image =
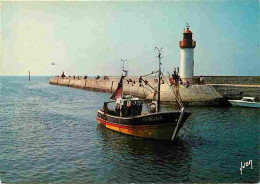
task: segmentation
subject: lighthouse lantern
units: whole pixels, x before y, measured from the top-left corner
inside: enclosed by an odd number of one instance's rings
[[[190,26],[187,24],[183,34],[183,39],[184,40],[180,41],[179,45],[181,49],[181,58],[180,73],[180,77],[184,83],[188,81],[191,84],[193,84],[194,68],[194,49],[196,46],[196,40],[195,42],[192,38],[192,34],[193,34],[189,29]]]

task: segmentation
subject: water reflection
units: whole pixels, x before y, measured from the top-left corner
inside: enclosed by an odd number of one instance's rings
[[[179,182],[187,180],[191,169],[190,162],[191,164],[191,155],[192,151],[190,145],[186,141],[181,139],[177,139],[173,142],[169,141],[161,141],[146,139],[125,135],[105,128],[105,127],[98,125],[97,130],[98,134],[102,137],[103,141],[102,153],[105,157],[104,161],[108,164],[113,168],[113,174],[117,176],[115,182],[117,179],[121,182],[149,182],[158,181]],[[178,181],[175,176],[177,175],[180,180]],[[180,177],[181,174],[184,177]]]

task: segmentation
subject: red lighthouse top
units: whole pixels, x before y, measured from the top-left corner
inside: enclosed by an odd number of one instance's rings
[[[190,27],[188,23],[186,25],[186,29],[184,29],[183,38],[182,42],[181,40],[179,44],[180,48],[195,48],[196,46],[196,41],[193,41],[192,39],[192,35],[193,33],[189,30],[189,26]]]
[[[191,33],[192,35],[192,33],[189,29],[188,27],[185,32],[186,33]]]

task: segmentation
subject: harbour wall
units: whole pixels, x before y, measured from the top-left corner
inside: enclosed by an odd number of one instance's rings
[[[213,87],[208,85],[193,85],[189,87],[181,86],[180,85],[179,90],[181,99],[184,104],[189,106],[212,105],[218,105],[223,100],[223,96]],[[99,91],[112,93],[116,90],[119,81],[119,77],[109,77],[109,80],[89,78],[85,80],[81,77],[82,78],[68,78],[54,77],[48,82],[51,84],[71,87],[84,89],[89,90]],[[126,80],[124,80],[124,94],[128,94],[148,100],[152,100],[154,97],[154,91],[152,88],[156,89],[159,83],[153,80],[155,79],[149,78],[147,80],[149,85],[140,86],[138,82],[138,77],[126,77]],[[166,80],[165,83],[161,85],[161,100],[163,104],[176,104],[176,100],[173,91],[174,91],[173,86],[170,86]],[[127,82],[130,78],[133,82]]]
[[[224,98],[229,99],[242,99],[242,97],[258,97],[256,98],[260,99],[260,85],[250,85],[232,84],[211,84],[211,86],[215,88]]]
[[[189,87],[181,86],[179,88],[180,96],[182,101],[185,105],[192,106],[217,105],[222,104],[226,104],[227,99],[240,99],[244,96],[249,96],[256,97],[260,98],[260,88],[259,81],[260,77],[243,77],[228,76],[225,82],[225,76],[203,76],[207,85],[193,85]],[[116,90],[120,77],[109,77],[109,80],[89,78],[85,80],[83,77],[76,78],[70,77],[63,78],[59,77],[54,77],[48,82],[51,84],[71,87],[89,90],[99,91],[112,93]],[[138,77],[126,77],[126,80],[124,80],[124,94],[130,94],[134,96],[149,100],[152,100],[154,97],[154,91],[152,88],[157,88],[158,83],[152,78],[147,78],[148,85],[139,86]],[[161,85],[161,100],[163,104],[176,104],[175,97],[173,91],[173,87],[169,85],[168,81],[165,81],[165,83]],[[133,82],[127,82],[130,78]],[[228,84],[232,82],[236,84]],[[217,81],[220,84],[216,84]],[[244,84],[237,84],[242,83]]]
[[[205,83],[208,84],[228,84],[249,85],[260,85],[260,76],[195,76],[195,78],[200,79],[198,78],[203,77],[205,79]]]

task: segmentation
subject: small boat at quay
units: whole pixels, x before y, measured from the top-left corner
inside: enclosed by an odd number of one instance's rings
[[[255,101],[257,99],[254,97],[244,97],[240,100],[227,100],[234,106],[249,107],[256,108],[260,108],[260,103]]]
[[[116,90],[108,102],[104,102],[104,105],[102,109],[98,110],[96,118],[99,124],[104,126],[107,128],[121,133],[138,137],[154,139],[165,140],[174,140],[179,131],[187,119],[191,114],[191,112],[185,110],[185,109],[177,95],[174,92],[176,99],[180,105],[180,109],[175,111],[161,112],[160,92],[161,78],[161,55],[160,50],[156,47],[159,52],[158,56],[159,60],[159,70],[155,73],[158,73],[158,87],[155,91],[157,95],[157,100],[152,102],[148,106],[148,112],[142,112],[143,106],[143,101],[130,95],[123,95],[123,81],[127,74],[127,71],[123,70],[120,81]],[[115,103],[115,109],[109,109],[107,105],[111,103]],[[141,76],[139,80],[140,85],[143,80],[142,80]],[[154,72],[150,73],[154,75]]]

